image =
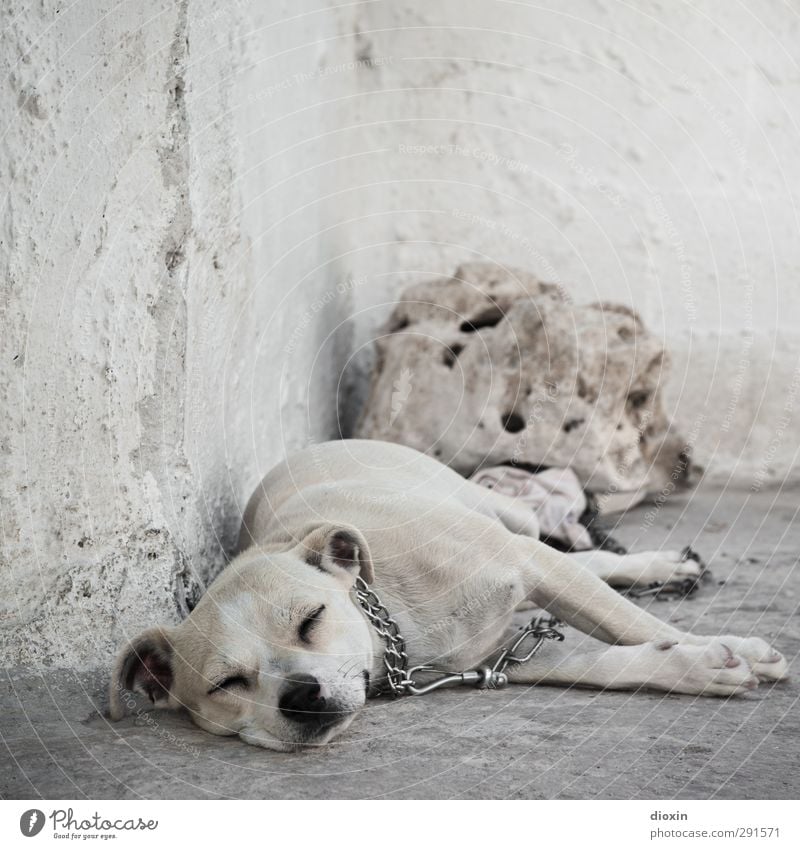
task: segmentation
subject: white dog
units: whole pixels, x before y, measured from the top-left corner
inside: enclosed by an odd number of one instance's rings
[[[441,463],[406,447],[377,441],[347,440],[316,445],[288,459],[268,474],[246,508],[239,555],[216,580],[187,619],[176,627],[153,627],[134,639],[117,660],[111,686],[111,716],[122,717],[122,689],[144,692],[159,707],[186,708],[197,725],[215,734],[238,735],[246,742],[282,751],[326,743],[346,729],[368,696],[380,693],[387,684],[386,656],[392,648],[359,603],[355,589],[359,576],[380,600],[399,627],[410,667],[429,663],[451,670],[473,669],[504,644],[515,608],[527,600],[598,639],[577,652],[569,641],[545,644],[532,660],[507,668],[509,682],[633,689],[643,687],[688,694],[728,696],[754,689],[760,680],[784,679],[788,665],[782,656],[759,638],[697,636],[676,630],[618,594],[608,584],[631,585],[698,576],[699,565],[674,551],[619,555],[599,551],[565,555],[539,542],[535,516],[510,499],[467,481]]]

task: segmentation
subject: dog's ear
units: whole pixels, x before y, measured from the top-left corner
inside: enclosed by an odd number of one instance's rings
[[[344,579],[349,587],[359,575],[367,584],[374,580],[374,568],[368,546],[362,534],[352,526],[327,524],[316,528],[305,537],[300,545],[303,557],[310,565]]]
[[[170,628],[155,627],[147,630],[131,641],[118,657],[116,661],[110,686],[110,716],[115,721],[121,719],[124,715],[122,696],[124,690],[141,693],[147,696],[156,707],[174,707],[170,702],[170,692],[173,682],[173,651],[169,636]]]

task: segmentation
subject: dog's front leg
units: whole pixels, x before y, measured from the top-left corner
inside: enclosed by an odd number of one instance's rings
[[[605,642],[632,645],[663,639],[677,640],[682,636],[681,632],[648,613],[620,595],[595,574],[587,569],[571,556],[557,551],[541,543],[530,541],[528,545],[528,554],[525,567],[529,586],[529,598],[541,607],[571,625]]]
[[[695,695],[728,696],[755,689],[759,681],[745,660],[736,656],[718,639],[701,646],[679,644],[668,640],[629,646],[608,646],[593,640],[582,639],[576,646],[574,640],[556,643],[548,641],[530,661],[508,667],[506,673],[511,683],[587,687],[603,689],[633,690],[644,688]]]
[[[608,643],[630,645],[668,641],[688,645],[703,646],[719,640],[736,655],[745,659],[759,678],[777,681],[787,676],[788,664],[782,655],[760,638],[728,635],[717,637],[699,636],[680,631],[655,617],[622,596],[571,557],[538,542],[527,540],[527,556],[523,566],[529,599],[572,626]]]

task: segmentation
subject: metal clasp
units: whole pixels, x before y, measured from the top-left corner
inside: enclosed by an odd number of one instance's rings
[[[407,679],[402,685],[405,692],[411,695],[423,695],[439,688],[451,686],[473,686],[480,689],[501,689],[507,685],[508,679],[506,675],[488,666],[484,666],[458,673],[450,673],[430,666],[422,665],[408,670]],[[415,673],[424,673],[440,675],[441,677],[423,685],[416,685],[414,679]]]
[[[407,671],[403,680],[396,688],[405,694],[419,696],[444,687],[453,686],[471,686],[481,689],[503,689],[508,683],[508,677],[504,671],[510,663],[520,664],[530,660],[538,651],[547,639],[564,640],[564,635],[553,626],[560,624],[555,618],[548,618],[545,623],[542,619],[535,619],[522,629],[512,644],[507,648],[501,650],[492,665],[485,664],[474,669],[453,673],[427,665],[417,666]],[[441,676],[426,684],[418,685],[414,676],[421,673]],[[524,655],[516,655],[529,636],[534,636],[533,644]]]

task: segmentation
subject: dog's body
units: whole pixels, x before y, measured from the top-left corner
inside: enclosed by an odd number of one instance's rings
[[[493,653],[507,637],[515,608],[529,601],[604,642],[576,653],[568,642],[548,645],[531,661],[508,669],[511,682],[572,684],[619,688],[647,687],[692,694],[731,695],[786,676],[784,658],[758,638],[694,636],[679,631],[623,598],[607,584],[626,585],[698,575],[698,566],[672,551],[619,556],[604,551],[565,555],[539,542],[536,516],[510,499],[473,484],[431,458],[405,447],[376,441],[347,440],[316,445],[288,459],[267,475],[247,507],[240,543],[241,553],[216,581],[186,621],[172,629],[149,629],[120,656],[112,685],[112,716],[121,716],[120,689],[139,689],[164,706],[186,706],[197,723],[214,733],[239,734],[245,741],[281,750],[326,742],[347,726],[367,696],[378,691],[385,679],[384,643],[355,600],[352,589],[357,574],[369,583],[399,625],[412,667],[426,663],[454,670],[473,668]]]

